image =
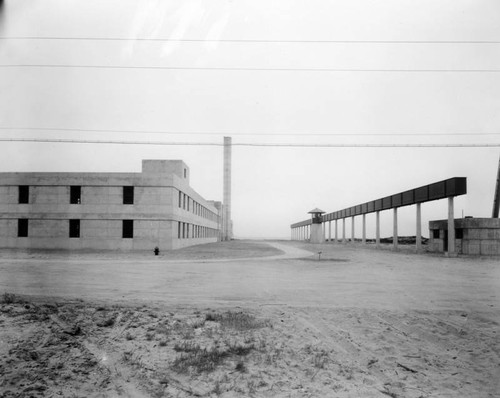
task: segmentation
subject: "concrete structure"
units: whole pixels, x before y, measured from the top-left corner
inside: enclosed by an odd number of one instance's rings
[[[490,218],[465,218],[463,219],[455,219],[452,231],[455,237],[455,245],[453,249],[457,254],[472,255],[500,256],[500,219]],[[430,238],[428,246],[428,250],[432,252],[449,252],[449,220],[429,221],[429,228]]]
[[[142,173],[0,173],[0,248],[68,249],[152,250],[156,247],[164,250],[217,241],[220,235],[220,202],[208,202],[189,186],[189,168],[182,160],[142,160]]]
[[[322,225],[321,215],[326,212],[317,208],[315,208],[307,213],[312,215],[310,230],[310,243],[324,243],[324,229]]]
[[[337,221],[342,219],[342,242],[346,243],[346,219],[351,217],[351,242],[355,242],[355,216],[363,215],[363,229],[362,242],[366,244],[366,214],[376,212],[376,246],[380,248],[380,211],[393,209],[393,249],[398,250],[398,208],[405,206],[416,205],[416,235],[417,239],[416,246],[417,251],[422,250],[421,237],[421,203],[448,198],[448,223],[453,226],[454,214],[454,197],[460,195],[466,194],[467,190],[467,183],[465,177],[455,177],[449,179],[430,184],[351,207],[338,211],[326,214],[321,217],[323,223],[335,221],[335,242],[337,242]],[[294,233],[293,229],[299,229],[306,228],[312,221],[306,220],[291,225],[292,233],[292,239],[301,239],[302,234]],[[453,227],[451,232],[448,236],[450,250],[446,254],[450,256],[455,255],[454,232]]]
[[[226,241],[231,240],[233,236],[232,233],[231,206],[231,151],[232,141],[231,137],[224,137],[224,153],[223,176],[223,207],[222,236],[222,240]]]

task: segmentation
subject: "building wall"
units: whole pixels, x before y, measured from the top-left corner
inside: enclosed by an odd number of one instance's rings
[[[455,229],[456,235],[463,237],[456,239],[456,250],[457,254],[495,256],[500,255],[500,219],[486,218],[465,218],[465,219],[455,219]],[[444,252],[445,244],[445,238],[448,226],[447,220],[439,220],[429,222],[429,230],[430,238],[428,246],[428,250],[432,252]],[[439,237],[434,238],[434,230]]]
[[[215,206],[204,199],[189,186],[189,168],[181,161],[162,161],[144,160],[142,173],[0,173],[0,247],[10,248],[65,249],[152,250],[157,246],[162,250],[179,248],[191,245],[217,241],[219,225],[219,214]],[[80,237],[69,238],[69,219],[80,220]],[[122,220],[133,220],[133,238],[122,238]],[[81,201],[77,204],[70,204],[70,186],[81,186]],[[19,204],[19,185],[29,185],[29,204]],[[28,237],[18,237],[18,219],[28,219]],[[124,186],[134,186],[133,204],[124,204]],[[179,234],[179,223],[185,229],[189,228],[190,234]],[[179,194],[183,199],[179,204]]]

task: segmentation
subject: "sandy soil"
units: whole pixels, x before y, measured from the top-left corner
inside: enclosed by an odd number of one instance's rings
[[[212,252],[197,260],[192,247],[188,262],[182,260],[182,250],[175,259],[153,257],[142,260],[135,255],[120,255],[118,259],[96,254],[66,258],[0,254],[0,321],[0,394],[7,397],[76,396],[81,397],[188,397],[193,396],[258,397],[497,397],[500,390],[500,261],[496,259],[447,258],[384,250],[379,251],[354,245],[312,245],[287,242],[270,242],[269,258],[247,259],[252,250],[261,251],[265,244],[249,242],[247,249],[234,250],[242,259],[232,259],[228,245],[222,260],[217,260],[216,246],[199,249]]]

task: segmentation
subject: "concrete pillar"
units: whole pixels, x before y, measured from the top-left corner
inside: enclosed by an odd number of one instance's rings
[[[224,213],[223,218],[224,222],[223,229],[223,240],[227,241],[232,239],[231,208],[231,151],[232,141],[231,137],[224,137],[224,152],[223,175],[223,200],[224,208],[223,206]]]
[[[363,214],[362,217],[362,243],[365,244],[366,242],[366,214]]]
[[[380,211],[377,211],[376,214],[376,247],[379,248],[380,248]]]
[[[422,251],[422,247],[421,236],[422,236],[421,231],[421,203],[417,203],[416,206],[416,248],[417,252],[418,252]]]
[[[354,243],[355,241],[355,218],[353,215],[351,218],[351,242]]]
[[[331,219],[329,222],[329,233],[328,237],[330,243],[331,241],[332,236],[331,231]]]
[[[346,242],[345,225],[345,218],[343,218],[342,221],[343,222],[342,227],[342,240],[344,244]]]
[[[398,220],[397,216],[398,216],[397,210],[399,209],[395,208],[393,210],[393,249],[396,250],[398,249]]]
[[[454,215],[454,197],[449,197],[448,200],[448,256],[452,257],[456,255],[455,246],[455,238]]]
[[[324,243],[324,224],[322,223],[314,223],[310,225],[310,242],[313,243],[319,244],[320,243]]]
[[[338,221],[336,218],[335,223],[335,241],[337,244],[338,240]]]

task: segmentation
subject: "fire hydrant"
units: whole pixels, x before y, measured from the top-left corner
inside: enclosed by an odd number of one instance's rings
[[[155,256],[159,255],[159,249],[160,248],[156,247],[155,246],[154,251]]]

